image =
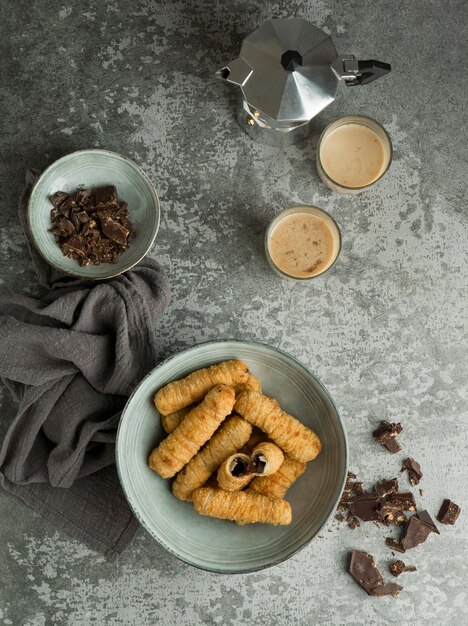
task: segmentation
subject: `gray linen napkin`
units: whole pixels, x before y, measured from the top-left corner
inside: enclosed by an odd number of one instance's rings
[[[14,294],[0,295],[0,376],[19,403],[18,412],[7,432],[0,454],[0,485],[74,537],[113,560],[128,544],[138,527],[121,491],[115,468],[115,437],[121,411],[127,398],[139,380],[155,365],[157,354],[153,331],[157,320],[167,307],[170,295],[168,280],[160,264],[148,258],[123,275],[108,281],[98,283],[66,277],[49,266],[36,251],[27,228],[26,213],[29,196],[38,174],[29,170],[19,208],[19,217],[27,236],[30,255],[39,281],[50,289],[41,299]]]

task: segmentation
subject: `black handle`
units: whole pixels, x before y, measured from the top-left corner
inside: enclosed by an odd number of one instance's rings
[[[358,60],[358,71],[355,77],[355,80],[346,80],[346,84],[349,86],[362,85],[368,84],[382,77],[391,71],[391,64],[386,63],[375,60]]]

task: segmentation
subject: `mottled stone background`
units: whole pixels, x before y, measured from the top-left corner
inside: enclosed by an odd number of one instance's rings
[[[170,556],[142,530],[115,566],[66,537],[10,496],[0,492],[0,623],[9,625],[90,624],[153,626],[240,625],[416,624],[457,625],[468,622],[466,543],[468,522],[467,480],[466,256],[467,228],[464,195],[466,176],[466,46],[463,39],[464,0],[255,1],[177,0],[79,0],[5,0],[0,4],[1,42],[1,287],[38,292],[15,211],[26,167],[43,168],[69,151],[94,146],[113,149],[138,161],[154,177],[161,196],[162,225],[151,255],[166,267],[173,285],[173,302],[157,330],[162,357],[204,340],[228,337],[259,339],[288,351],[314,370],[334,396],[349,432],[351,467],[368,481],[397,474],[404,453],[393,457],[375,445],[369,433],[380,418],[401,420],[405,429],[401,439],[405,451],[422,463],[424,496],[417,503],[435,513],[443,497],[450,496],[465,508],[459,521],[407,556],[419,572],[404,575],[401,598],[367,598],[344,570],[347,550],[356,547],[371,551],[384,571],[392,555],[382,542],[386,531],[369,524],[353,532],[334,523],[298,556],[270,570],[243,576],[218,576],[193,569]],[[305,16],[334,36],[339,52],[392,62],[393,74],[365,88],[342,89],[336,102],[314,120],[311,139],[284,151],[256,145],[237,126],[233,113],[236,93],[213,78],[214,71],[236,55],[242,38],[268,17]],[[328,122],[346,113],[365,113],[383,122],[394,140],[395,158],[388,175],[373,189],[355,198],[333,194],[320,183],[313,164],[317,136]],[[278,211],[297,201],[316,204],[330,210],[342,228],[345,243],[334,270],[310,284],[285,283],[270,271],[262,252],[265,225]],[[16,409],[3,388],[0,437]]]

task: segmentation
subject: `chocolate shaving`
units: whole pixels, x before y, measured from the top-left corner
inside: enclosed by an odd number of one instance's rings
[[[400,451],[401,447],[396,439],[397,435],[401,433],[403,429],[400,423],[390,423],[383,420],[377,428],[372,433],[377,442],[384,447],[391,453],[395,453]]]
[[[411,565],[407,566],[402,560],[396,560],[395,562],[390,565],[390,570],[392,574],[396,577],[400,576],[403,572],[412,572],[417,571],[416,567]]]
[[[350,561],[349,572],[367,594],[371,596],[377,596],[392,595],[396,597],[403,588],[395,583],[384,583],[382,576],[376,566],[373,556],[363,551],[353,550]]]
[[[64,255],[68,257],[79,261],[80,265],[85,266],[91,264],[98,265],[102,263],[115,263],[119,257],[128,247],[129,238],[135,236],[135,232],[129,218],[127,203],[118,201],[116,189],[113,185],[99,188],[84,190],[79,190],[72,194],[68,194],[62,191],[56,192],[50,199],[54,207],[51,211],[52,232]]]
[[[402,465],[401,472],[408,471],[408,475],[410,483],[414,486],[418,484],[423,476],[420,466],[415,460],[411,458],[407,458]]]
[[[452,501],[448,499],[444,499],[440,509],[437,516],[438,521],[444,524],[448,524],[453,525],[457,520],[461,512],[461,508],[457,504]]]

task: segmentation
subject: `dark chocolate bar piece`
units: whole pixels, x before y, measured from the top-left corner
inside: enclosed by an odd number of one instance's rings
[[[413,459],[409,457],[404,462],[401,471],[408,471],[408,475],[410,483],[414,486],[418,484],[423,476],[419,463]]]
[[[396,577],[400,576],[403,572],[410,572],[417,571],[416,567],[411,565],[407,566],[402,560],[398,560],[396,561],[390,565],[390,570],[392,574]]]
[[[373,436],[379,444],[386,448],[390,453],[395,453],[400,451],[401,447],[396,439],[397,435],[401,433],[403,429],[400,423],[390,423],[384,420],[382,420],[377,428],[373,431]]]
[[[420,519],[417,515],[413,515],[404,530],[404,533],[400,543],[405,550],[411,549],[425,542],[428,537],[433,531],[431,527]]]
[[[54,194],[50,199],[54,207],[51,211],[52,232],[64,255],[78,261],[82,267],[92,264],[98,265],[102,263],[115,263],[119,257],[128,247],[128,239],[136,235],[128,215],[128,204],[118,200],[115,186],[105,186],[94,189],[82,189],[70,194],[60,191]]]
[[[431,517],[427,511],[423,510],[424,511],[418,511],[417,516],[417,517],[431,528],[431,530],[437,534],[441,534],[440,533]]]
[[[438,514],[437,517],[438,521],[444,524],[448,524],[453,525],[457,520],[460,514],[461,510],[459,506],[452,501],[448,499],[444,499]]]
[[[349,572],[356,581],[367,594],[371,596],[379,596],[392,595],[396,597],[403,588],[395,583],[384,583],[383,579],[377,567],[373,556],[366,552],[357,550],[353,550],[350,561]]]

